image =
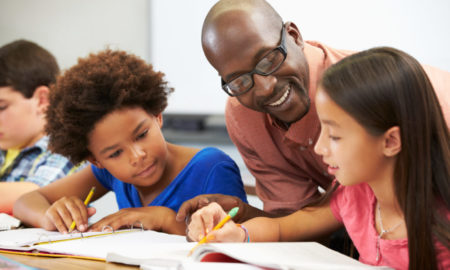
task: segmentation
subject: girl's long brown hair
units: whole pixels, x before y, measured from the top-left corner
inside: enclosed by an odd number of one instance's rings
[[[434,243],[436,239],[449,249],[450,225],[446,215],[450,208],[450,136],[441,108],[431,83],[421,65],[413,57],[397,49],[386,47],[379,47],[358,53],[344,59],[328,69],[321,80],[321,85],[331,99],[354,118],[372,135],[380,135],[393,126],[400,126],[402,149],[399,154],[394,174],[394,190],[400,206],[404,214],[407,230],[409,254],[409,269],[438,269]]]

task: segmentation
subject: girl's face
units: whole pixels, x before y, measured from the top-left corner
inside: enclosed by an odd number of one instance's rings
[[[386,170],[386,159],[383,153],[383,149],[384,141],[383,136],[376,137],[371,135],[354,119],[334,102],[320,86],[316,95],[316,106],[321,125],[321,131],[320,136],[314,148],[315,152],[323,157],[323,161],[328,165],[328,173],[335,175],[336,179],[344,186],[358,184],[364,182],[369,182],[372,180],[379,179]]]
[[[89,149],[94,157],[91,163],[100,168],[104,168],[121,181],[142,187],[148,187],[154,185],[161,179],[164,174],[167,163],[168,154],[167,145],[161,131],[162,122],[162,118],[161,114],[156,116],[149,114],[141,108],[126,108],[114,111],[106,116],[96,124],[89,138]]]

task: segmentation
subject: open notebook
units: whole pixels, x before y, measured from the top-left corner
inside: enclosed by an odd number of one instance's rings
[[[367,266],[351,258],[334,251],[314,242],[253,243],[210,243],[198,246],[192,255],[188,257],[189,252],[196,243],[190,243],[186,241],[184,236],[166,234],[149,230],[127,230],[112,232],[87,233],[82,235],[78,233],[64,235],[57,232],[50,232],[40,229],[20,229],[0,232],[0,252],[17,253],[31,255],[81,258],[121,263],[133,265],[140,265],[142,269],[194,269],[207,269],[206,265],[212,269],[237,269],[238,265],[242,267],[264,267],[268,269],[344,269],[349,270],[372,269],[389,269],[385,268]],[[208,261],[214,264],[208,265]],[[233,264],[223,264],[233,262]]]
[[[343,269],[350,270],[391,269],[387,267],[375,267],[366,265],[358,261],[334,251],[324,246],[314,242],[272,242],[268,243],[210,243],[202,245],[195,249],[194,253],[189,258],[187,255],[192,247],[192,243],[181,243],[176,244],[172,243],[159,245],[149,244],[140,247],[136,250],[127,250],[120,253],[112,252],[108,253],[107,257],[107,261],[136,265],[140,265],[142,269],[154,269],[154,267],[158,267],[162,269],[195,269],[204,268],[200,266],[207,265],[214,270],[225,269],[243,269],[242,264],[247,264],[248,268],[261,267],[267,269],[300,269],[304,270],[313,269]],[[237,263],[237,265],[231,264],[223,264],[226,263]]]
[[[0,232],[0,252],[11,253],[16,253],[28,255],[37,255],[59,257],[74,257],[87,259],[100,260],[104,261],[108,252],[127,250],[134,250],[135,243],[186,243],[185,236],[173,235],[147,230],[136,229],[130,230],[121,230],[113,232],[98,232],[61,234],[60,232],[47,231],[37,228],[31,229],[23,229]]]

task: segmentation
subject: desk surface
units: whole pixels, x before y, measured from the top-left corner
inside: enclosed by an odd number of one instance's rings
[[[38,256],[20,255],[12,254],[0,253],[1,255],[26,265],[42,269],[53,269],[76,270],[86,270],[84,269],[103,270],[105,269],[110,270],[122,270],[131,269],[135,270],[140,268],[131,266],[113,263],[109,263],[91,260],[80,259],[70,258],[57,258]]]

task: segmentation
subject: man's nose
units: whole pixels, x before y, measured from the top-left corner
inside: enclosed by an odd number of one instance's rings
[[[272,95],[275,88],[276,82],[277,84],[277,79],[275,76],[271,75],[266,76],[257,74],[253,74],[254,84],[253,88],[254,87],[253,91],[255,91],[255,95],[265,96]]]

